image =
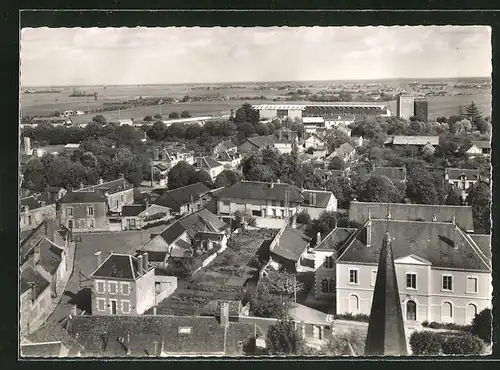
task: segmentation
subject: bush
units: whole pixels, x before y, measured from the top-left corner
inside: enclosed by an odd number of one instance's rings
[[[298,213],[296,218],[296,222],[300,224],[309,225],[311,224],[311,218],[306,210],[305,210]]]
[[[470,334],[465,334],[463,335],[448,335],[444,341],[442,345],[442,353],[449,355],[479,355],[483,352],[485,348],[484,343],[480,338],[474,335]]]
[[[441,349],[443,344],[443,340],[442,336],[438,336],[437,334],[430,331],[417,331],[412,333],[410,337],[410,344],[412,351],[414,355],[437,355],[441,353]]]
[[[351,313],[345,313],[347,314],[343,314],[335,315],[335,319],[344,320],[348,320],[362,322],[369,322],[369,315],[363,314],[358,314],[354,315]]]
[[[491,343],[492,321],[491,310],[487,308],[483,310],[473,318],[472,322],[472,326],[471,330],[472,334],[476,335],[488,343]]]
[[[326,348],[330,355],[336,356],[340,356],[342,353],[348,341],[352,346],[357,355],[363,355],[365,346],[366,337],[366,333],[359,330],[351,330],[347,332],[340,331],[333,334],[331,339],[327,343]]]
[[[433,329],[442,329],[460,331],[469,331],[471,330],[471,326],[455,324],[456,323],[446,323],[432,322],[424,321],[423,323],[422,321],[422,326],[427,327]]]

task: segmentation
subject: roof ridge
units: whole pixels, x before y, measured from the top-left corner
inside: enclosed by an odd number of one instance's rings
[[[351,204],[366,204],[391,205],[401,206],[399,205],[409,206],[430,207],[439,208],[472,208],[471,206],[453,205],[439,205],[419,204],[407,203],[403,203],[373,202],[368,202],[352,201]]]

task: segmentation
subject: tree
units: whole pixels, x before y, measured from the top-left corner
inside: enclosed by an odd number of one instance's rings
[[[477,121],[482,118],[482,116],[478,108],[474,102],[472,101],[470,105],[466,107],[466,112],[465,116],[473,123],[475,124],[476,122]]]
[[[179,113],[177,112],[171,112],[168,117],[170,119],[178,119],[179,117]]]
[[[186,96],[185,95],[181,101],[182,102],[188,102],[192,99],[187,95]]]
[[[472,321],[471,333],[477,336],[482,339],[487,343],[491,343],[492,335],[492,318],[491,309],[487,308],[476,314]]]
[[[253,125],[247,122],[242,122],[237,125],[238,139],[242,142],[246,140],[250,136],[255,134],[255,129]]]
[[[250,309],[253,316],[260,317],[265,317],[278,318],[282,317],[285,313],[281,299],[275,295],[271,294],[267,286],[262,284],[258,284],[257,288],[250,298]]]
[[[323,211],[316,220],[314,220],[312,224],[311,237],[315,238],[318,232],[322,235],[326,234],[332,231],[336,227],[337,223],[337,217],[335,212],[331,211]]]
[[[369,202],[394,203],[398,203],[402,200],[402,196],[391,180],[385,176],[372,176],[367,180],[366,180],[363,186],[359,197],[360,201]]]
[[[97,115],[92,118],[93,123],[94,122],[99,123],[103,125],[106,124],[107,121],[105,117],[101,115]]]
[[[196,124],[188,124],[190,125],[186,125],[185,131],[185,135],[184,135],[186,139],[191,140],[195,139],[199,137],[203,134],[204,130],[203,129],[200,125]]]
[[[159,121],[158,121],[153,124],[151,128],[148,129],[146,133],[149,138],[153,140],[159,141],[164,139],[166,132],[167,127],[166,126],[163,122]]]
[[[304,346],[303,340],[295,329],[294,322],[288,319],[284,319],[269,327],[266,337],[266,344],[268,349],[271,354],[287,355],[299,355],[302,353]]]
[[[153,121],[154,119],[152,116],[148,115],[146,116],[145,116],[143,120],[147,122]]]
[[[190,113],[186,110],[185,110],[181,112],[180,117],[183,118],[189,118],[191,117]]]
[[[349,142],[350,138],[348,134],[345,131],[335,128],[328,130],[326,135],[325,137],[329,151],[333,151],[339,147],[343,144]]]
[[[454,189],[450,189],[446,197],[445,205],[455,205],[457,206],[462,205],[462,200],[460,196]]]
[[[345,168],[345,163],[342,159],[337,157],[333,157],[330,161],[328,165],[328,169],[333,170],[344,170]]]
[[[241,175],[237,172],[229,170],[223,170],[217,177],[215,183],[215,188],[228,187],[240,181],[241,179]]]
[[[309,225],[307,226],[311,225],[311,218],[306,209],[297,214],[296,221],[298,224]]]
[[[264,124],[260,123],[259,123],[255,125],[255,131],[257,135],[262,136],[266,136],[270,134],[270,131],[268,126]]]
[[[491,132],[491,123],[481,118],[475,121],[475,124],[480,133],[484,135],[485,134],[490,134]]]
[[[259,112],[251,107],[253,106],[248,103],[244,103],[242,107],[237,110],[234,118],[234,122],[239,123],[248,123],[254,126],[259,122]]]
[[[188,179],[188,181],[187,185],[188,185],[200,182],[202,183],[206,186],[210,188],[213,187],[213,184],[211,176],[204,170],[197,171],[195,170]]]
[[[35,191],[40,192],[45,190],[46,184],[46,180],[43,166],[41,162],[38,158],[33,158],[27,162],[24,168],[23,175],[23,187]]]
[[[467,197],[467,204],[472,206],[474,225],[475,231],[478,233],[484,233],[489,234],[491,230],[490,210],[491,206],[491,197],[490,186],[482,181],[480,181],[473,185]]]
[[[436,177],[423,167],[417,166],[408,166],[407,175],[407,189],[406,196],[415,203],[420,204],[426,204],[433,205],[442,204],[446,195],[446,193],[442,185],[442,180],[436,176]]]
[[[194,178],[196,170],[190,165],[184,161],[181,161],[170,169],[168,173],[168,185],[169,189],[174,189],[188,185],[190,181]]]

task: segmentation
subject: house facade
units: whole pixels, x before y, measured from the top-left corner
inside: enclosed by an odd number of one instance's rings
[[[147,204],[136,204],[128,206],[123,206],[122,211],[122,230],[140,230],[150,224],[157,223],[163,221],[167,221],[172,218],[170,208],[154,204],[151,205]]]
[[[118,179],[106,182],[100,179],[98,185],[83,187],[75,192],[99,191],[103,193],[106,199],[107,207],[107,211],[119,213],[124,205],[130,205],[134,203],[134,186],[126,180],[123,175]]]
[[[20,283],[20,320],[19,322],[21,335],[26,335],[31,333],[30,327],[30,323],[40,318],[48,309],[51,303],[51,293],[50,282],[48,281],[30,265],[26,263],[26,265],[21,266]]]
[[[210,175],[212,181],[214,181],[217,177],[224,169],[224,165],[211,157],[196,157],[194,165],[195,169],[199,171],[202,170],[206,172]]]
[[[175,189],[166,191],[157,199],[152,202],[156,205],[169,208],[172,215],[183,215],[200,210],[211,199],[208,195],[210,189],[202,183],[196,183]]]
[[[307,253],[311,239],[298,230],[290,226],[284,226],[277,234],[269,246],[270,257],[268,265],[275,270],[285,269],[288,271],[293,273],[303,271],[302,265],[301,263],[303,258]]]
[[[262,149],[274,147],[276,136],[274,135],[267,136],[258,136],[249,138],[238,147],[238,151],[243,155],[250,156],[255,153]]]
[[[332,160],[333,158],[337,158],[341,159],[344,163],[348,163],[354,160],[355,158],[355,154],[356,152],[354,147],[353,147],[348,143],[344,143],[338,148],[328,156],[327,160]]]
[[[55,202],[49,202],[49,200],[45,198],[41,198],[34,196],[30,196],[28,197],[20,199],[20,229],[22,233],[22,231],[31,230],[37,227],[44,220],[48,218],[52,219],[56,219],[57,214],[56,210],[56,206]]]
[[[467,155],[472,157],[475,156],[482,156],[489,157],[491,153],[491,142],[489,141],[472,141],[471,146],[466,152]]]
[[[311,190],[303,190],[302,195],[304,201],[301,205],[301,209],[307,211],[312,220],[318,219],[323,211],[329,211],[337,211],[337,200],[333,193],[329,191]]]
[[[132,256],[123,254],[111,254],[105,261],[101,263],[101,255],[99,251],[96,254],[98,267],[91,276],[93,282],[92,287],[92,316],[115,315],[140,315],[156,305],[155,279],[154,268],[148,261],[148,257],[147,253],[136,258]]]
[[[445,171],[445,181],[449,184],[455,189],[461,191],[463,199],[465,197],[465,192],[469,189],[476,183],[480,180],[480,175],[479,170],[471,169],[447,168]]]
[[[98,190],[93,191],[88,191],[68,192],[61,201],[61,224],[73,232],[110,231],[109,221],[107,217],[107,201],[105,196]]]

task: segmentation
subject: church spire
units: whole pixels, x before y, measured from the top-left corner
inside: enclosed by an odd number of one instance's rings
[[[372,303],[365,349],[365,355],[407,355],[407,346],[398,287],[391,243],[391,238],[389,232],[386,232],[382,244],[375,286],[373,293]]]

